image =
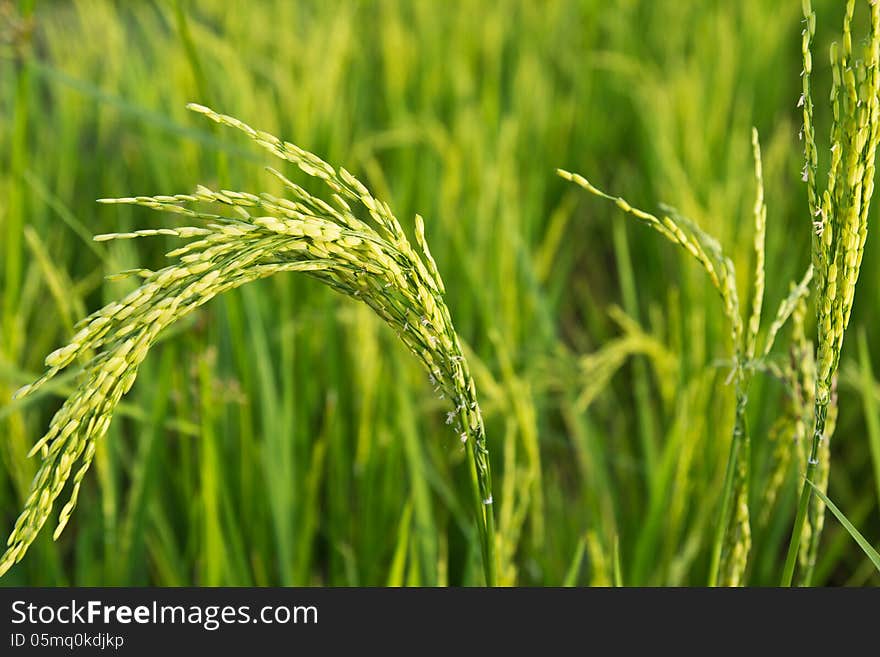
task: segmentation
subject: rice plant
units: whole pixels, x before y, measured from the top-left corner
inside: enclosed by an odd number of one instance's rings
[[[709,574],[709,584],[741,585],[744,579],[751,542],[749,501],[750,443],[746,414],[749,386],[753,371],[773,365],[766,361],[778,332],[801,302],[811,283],[817,291],[817,350],[813,384],[814,424],[809,448],[806,452],[804,482],[781,581],[790,586],[799,548],[803,544],[804,583],[808,585],[823,524],[823,509],[819,502],[810,507],[814,488],[824,494],[828,478],[829,441],[834,425],[833,389],[844,334],[849,318],[864,249],[880,131],[880,5],[874,0],[867,1],[871,12],[870,35],[858,57],[853,55],[851,28],[855,0],[846,3],[842,44],[831,47],[833,124],[831,129],[830,164],[826,189],[820,193],[816,185],[818,158],[813,121],[811,45],[817,19],[809,0],[803,0],[803,93],[797,105],[803,107],[805,156],[803,175],[812,216],[813,243],[812,266],[781,305],[769,330],[760,358],[755,355],[765,287],[766,210],[760,149],[756,129],[752,135],[757,191],[754,206],[754,260],[753,295],[747,322],[741,317],[733,263],[723,252],[718,242],[673,208],[664,207],[662,218],[631,206],[625,199],[606,194],[580,175],[558,169],[559,175],[598,196],[615,202],[620,209],[643,222],[696,258],[720,296],[724,313],[730,325],[734,350],[730,377],[735,383],[736,414]],[[790,373],[789,382],[796,381],[797,373]]]
[[[446,419],[470,457],[474,489],[475,515],[481,539],[486,584],[496,584],[492,487],[486,437],[475,385],[443,296],[445,288],[426,241],[423,218],[415,218],[416,252],[388,205],[376,199],[364,185],[344,168],[336,169],[307,151],[204,106],[192,104],[189,108],[222,125],[238,129],[273,154],[296,165],[306,174],[323,181],[331,192],[331,203],[317,198],[273,168],[269,170],[284,184],[290,198],[200,187],[194,194],[103,199],[102,203],[138,205],[202,221],[204,225],[96,235],[97,242],[164,235],[193,240],[167,254],[179,262],[155,271],[136,269],[120,273],[143,278],[142,284],[125,298],[109,304],[80,321],[70,342],[45,357],[46,374],[15,393],[19,398],[35,392],[64,369],[82,362],[77,387],[53,418],[48,430],[29,452],[42,455],[42,463],[0,562],[0,576],[23,557],[50,514],[69,477],[74,479],[70,498],[61,509],[54,537],[61,535],[76,505],[82,481],[93,460],[97,443],[106,433],[117,405],[134,383],[138,369],[162,330],[223,292],[278,272],[302,272],[365,304],[396,331],[397,335],[428,371],[435,390],[452,404]]]
[[[778,585],[814,438],[819,351],[833,356],[825,426],[811,480],[876,547],[880,495],[880,385],[876,378],[880,296],[860,283],[846,331],[860,333],[860,349],[820,345],[815,300],[833,289],[831,333],[847,297],[843,280],[850,199],[846,136],[828,211],[822,201],[833,159],[831,86],[836,85],[842,134],[862,119],[848,110],[848,69],[858,91],[872,9],[866,0],[851,7],[851,56],[837,31],[850,3],[836,0],[788,1],[577,0],[437,3],[394,0],[368,3],[176,1],[35,3],[0,0],[0,525],[7,534],[25,506],[20,538],[42,514],[30,484],[43,478],[52,510],[22,559],[0,578],[0,586],[241,586],[482,585],[484,564],[496,564],[498,585]],[[359,274],[345,253],[387,271],[391,265],[317,201],[366,225],[417,296],[414,266],[360,199],[332,189],[344,176],[266,175],[261,165],[275,156],[184,109],[191,99],[249,121],[346,167],[366,183],[381,215],[391,206],[418,260],[441,287],[420,244],[420,211],[447,293],[438,296],[418,271],[437,307],[448,307],[492,449],[493,502],[471,484],[472,456],[454,392],[400,342],[398,332],[444,371],[444,328],[398,319],[400,307],[427,317],[426,303],[398,291],[393,272]],[[880,584],[872,561],[812,493],[800,533],[792,583],[858,586]],[[550,173],[558,166],[588,174],[591,185],[635,200],[662,199],[654,231],[638,216],[609,221],[619,208]],[[13,391],[42,377],[44,356],[84,329],[82,349],[50,379],[10,402]],[[365,285],[392,320],[387,324],[359,296],[339,298],[329,285]],[[858,270],[864,282],[880,277],[880,243],[870,239]],[[54,469],[26,455],[47,429],[58,433],[43,444]],[[230,282],[200,269],[203,255],[237,287],[192,310]],[[496,540],[487,547],[477,521],[493,508]],[[96,197],[152,195],[96,207]],[[76,321],[109,303],[113,317]],[[278,234],[299,222],[290,212],[301,212],[303,236]],[[308,190],[309,202],[284,185],[288,177]],[[811,271],[812,241],[827,254]],[[816,188],[812,215],[801,175]],[[806,75],[801,30],[807,30],[810,74]],[[657,231],[682,248],[658,249]],[[145,235],[94,242],[101,233]],[[93,413],[83,427],[70,424],[78,412]],[[121,396],[144,346],[133,387]],[[824,53],[838,40],[835,68]],[[807,146],[816,165],[801,171]],[[68,524],[53,542],[55,518]],[[122,370],[101,379],[100,367]]]
[[[733,262],[722,250],[718,242],[673,208],[664,205],[661,217],[633,207],[623,197],[613,197],[598,189],[582,176],[558,169],[559,175],[599,197],[611,200],[622,210],[636,219],[645,223],[695,258],[720,296],[725,316],[729,323],[734,350],[729,377],[734,383],[736,403],[735,418],[716,532],[711,555],[709,583],[736,586],[743,583],[751,541],[751,528],[748,502],[749,490],[749,456],[750,442],[746,417],[749,387],[753,372],[763,365],[763,358],[769,355],[777,334],[791,315],[798,301],[805,293],[813,272],[811,268],[779,307],[764,343],[759,361],[756,355],[764,292],[764,249],[766,230],[766,208],[764,200],[761,159],[757,131],[752,131],[757,189],[754,207],[754,229],[755,273],[751,309],[746,323],[742,320]]]
[[[815,380],[814,425],[805,476],[782,578],[783,585],[791,585],[800,546],[803,542],[803,531],[813,498],[814,483],[818,483],[823,493],[822,482],[814,482],[822,461],[827,479],[828,443],[830,439],[827,418],[833,405],[833,386],[839,363],[844,336],[850,317],[867,235],[868,215],[873,194],[877,146],[880,141],[880,7],[875,0],[870,0],[870,36],[854,55],[851,28],[856,0],[846,2],[842,42],[832,45],[830,56],[833,77],[831,95],[833,118],[830,139],[830,162],[825,190],[820,191],[817,181],[819,159],[813,120],[811,43],[816,30],[816,17],[809,0],[803,0],[803,10],[806,26],[803,31],[803,102],[805,158],[804,177],[814,229],[812,259],[816,274],[817,350]],[[813,515],[821,519],[821,500],[813,504]],[[814,540],[821,529],[814,526]]]

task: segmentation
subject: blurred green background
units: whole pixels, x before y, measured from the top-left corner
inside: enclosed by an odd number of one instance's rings
[[[136,208],[97,206],[95,198],[191,191],[197,183],[255,192],[273,187],[263,168],[271,158],[234,133],[218,130],[184,109],[189,100],[211,105],[347,167],[390,204],[408,230],[419,211],[448,290],[446,298],[477,378],[494,466],[502,582],[531,585],[608,584],[616,552],[625,584],[704,584],[735,407],[732,386],[725,384],[732,349],[718,299],[699,267],[648,229],[555,176],[555,167],[572,170],[648,209],[670,202],[718,237],[737,265],[742,299],[750,292],[753,182],[749,129],[757,125],[763,143],[768,212],[766,317],[809,263],[810,220],[800,173],[800,2],[772,0],[349,1],[97,1],[0,3],[0,534],[12,529],[36,466],[24,457],[70,389],[70,374],[36,397],[9,404],[10,392],[39,375],[44,355],[65,341],[79,317],[132,289],[103,276],[129,267],[160,267],[173,238],[97,245],[91,234],[169,225],[175,218]],[[464,455],[421,368],[369,310],[301,276],[289,273],[228,293],[171,330],[152,352],[99,449],[70,525],[56,543],[48,527],[3,585],[297,585],[478,584],[482,581]],[[880,538],[880,453],[872,459],[869,436],[880,446],[880,388],[869,367],[880,368],[880,242],[869,239],[843,362],[829,495],[875,546]],[[769,377],[757,377],[751,392],[753,546],[748,582],[777,583],[793,514],[798,475],[792,467],[772,505],[765,494],[782,440],[769,431],[784,402],[785,389]],[[816,584],[878,585],[879,575],[837,522],[829,516],[814,580]],[[841,28],[842,3],[828,0],[817,6],[817,135],[827,134],[828,47]],[[787,330],[776,354],[786,358]]]

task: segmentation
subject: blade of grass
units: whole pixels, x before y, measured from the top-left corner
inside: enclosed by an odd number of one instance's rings
[[[25,203],[21,180],[27,165],[28,153],[28,125],[30,118],[31,74],[31,56],[25,44],[23,54],[15,62],[16,81],[9,165],[13,178],[6,201],[7,207],[5,225],[5,279],[3,301],[3,317],[2,324],[3,344],[8,354],[14,353],[20,335],[15,326],[18,315],[15,311],[22,280],[22,237]],[[21,0],[20,5],[21,16],[26,20],[32,16],[35,4],[35,0]]]
[[[620,545],[619,535],[615,533],[612,546],[612,561],[613,585],[616,587],[623,587],[624,583],[621,564]]]
[[[411,499],[407,501],[402,512],[397,534],[397,542],[393,558],[391,564],[386,585],[389,587],[401,587],[404,583],[404,575],[406,562],[406,558],[409,546],[409,539],[410,529],[413,507]]]
[[[844,527],[870,560],[880,573],[880,554],[867,540],[849,520],[845,515],[828,497],[821,489],[814,484],[810,480],[806,480],[807,484],[812,488],[814,492],[832,512],[832,513]]]
[[[586,547],[586,536],[581,536],[578,542],[571,562],[563,580],[563,587],[572,587],[576,586],[581,567],[585,553]]]
[[[880,413],[874,393],[877,385],[871,366],[871,358],[864,329],[859,332],[858,340],[861,381],[860,389],[862,396],[867,434],[873,467],[873,476],[876,489],[878,506],[880,503]]]

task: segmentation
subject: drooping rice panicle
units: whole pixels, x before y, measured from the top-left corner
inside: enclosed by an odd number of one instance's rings
[[[810,267],[803,278],[782,302],[770,327],[762,350],[757,349],[762,316],[765,282],[766,209],[760,146],[757,130],[753,129],[752,140],[756,187],[755,201],[753,208],[755,265],[751,309],[745,324],[741,315],[733,262],[723,252],[717,240],[703,231],[697,224],[668,206],[662,206],[662,218],[634,207],[624,199],[603,192],[583,177],[560,169],[556,173],[597,196],[613,201],[620,209],[655,229],[671,241],[682,247],[698,261],[721,298],[725,315],[730,324],[734,353],[731,377],[735,384],[736,407],[731,445],[722,491],[720,511],[711,556],[709,583],[736,586],[743,584],[751,543],[751,532],[749,507],[750,467],[750,440],[746,417],[748,394],[752,373],[759,370],[776,371],[775,365],[768,358],[776,336],[808,291],[814,269]]]
[[[701,229],[698,225],[669,206],[662,206],[664,213],[662,219],[648,212],[635,208],[623,198],[612,196],[598,189],[582,176],[558,169],[559,175],[600,197],[614,201],[620,209],[652,227],[674,243],[682,247],[698,261],[721,298],[725,315],[730,324],[734,352],[732,376],[735,382],[736,409],[730,451],[722,492],[721,509],[713,544],[710,571],[710,585],[720,584],[739,585],[742,581],[751,544],[751,534],[748,503],[749,475],[749,439],[745,413],[748,397],[748,387],[752,369],[746,367],[745,335],[736,285],[736,278],[733,263],[723,252],[718,241]],[[756,248],[763,250],[764,217],[762,180],[759,174],[756,211],[760,204],[761,211],[756,214]],[[761,281],[756,281],[755,289],[760,291],[763,299],[763,252],[760,257]],[[756,157],[760,156],[756,146]]]
[[[202,106],[190,105],[193,110],[221,124],[237,128],[276,155],[295,164],[307,174],[321,179],[331,188],[333,205],[311,194],[273,170],[291,195],[290,199],[225,190],[213,191],[201,185],[193,194],[102,199],[102,203],[138,205],[205,221],[205,226],[152,229],[96,236],[97,241],[164,235],[194,240],[167,254],[178,262],[157,271],[138,269],[123,273],[142,276],[142,285],[119,301],[110,303],[78,323],[71,341],[46,357],[47,372],[35,382],[19,390],[18,396],[33,393],[59,372],[78,363],[82,366],[77,388],[51,420],[49,428],[30,452],[42,454],[42,462],[0,562],[0,576],[22,558],[51,513],[55,502],[72,476],[73,489],[59,516],[55,537],[64,529],[77,502],[81,483],[94,457],[97,442],[106,433],[116,405],[133,384],[139,367],[162,330],[219,294],[259,278],[286,271],[300,271],[371,307],[396,333],[429,372],[437,387],[454,406],[448,414],[470,457],[474,486],[474,503],[481,540],[486,583],[495,584],[495,545],[491,476],[483,421],[474,383],[442,294],[445,288],[428,247],[422,217],[416,217],[417,252],[387,204],[374,198],[366,187],[343,168],[338,171],[313,154]],[[371,220],[356,218],[352,205],[364,207]],[[200,212],[188,206],[198,203],[211,205],[216,212]]]

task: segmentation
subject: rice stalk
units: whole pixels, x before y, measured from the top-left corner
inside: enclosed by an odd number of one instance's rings
[[[45,523],[67,482],[73,479],[69,500],[61,509],[54,537],[58,537],[71,518],[84,477],[94,457],[97,443],[106,433],[117,405],[135,381],[139,367],[162,330],[223,292],[279,272],[300,271],[367,305],[386,322],[427,369],[437,393],[451,401],[447,421],[469,454],[486,584],[496,583],[494,520],[490,467],[483,420],[473,379],[443,296],[445,288],[427,244],[423,219],[415,216],[416,250],[387,204],[373,197],[369,190],[343,167],[338,170],[299,147],[197,104],[188,108],[242,132],[280,158],[296,164],[307,175],[321,179],[332,192],[331,203],[312,195],[277,171],[270,170],[287,188],[288,198],[200,187],[192,194],[101,199],[103,203],[139,205],[201,221],[201,225],[143,230],[95,236],[100,241],[167,235],[191,241],[167,254],[178,261],[154,272],[143,268],[121,273],[142,278],[141,286],[117,302],[112,302],[79,322],[69,343],[45,357],[46,372],[33,383],[18,390],[16,398],[33,393],[64,369],[81,362],[78,386],[51,420],[48,430],[29,452],[41,454],[42,462],[0,561],[0,576],[23,557]],[[357,218],[353,205],[365,216]],[[212,212],[195,209],[207,205]]]
[[[828,441],[834,413],[833,387],[845,332],[850,315],[867,233],[867,219],[874,186],[876,150],[880,139],[880,5],[874,0],[867,0],[870,11],[870,33],[860,52],[854,54],[851,29],[855,0],[846,2],[842,42],[832,44],[830,55],[832,74],[831,106],[832,112],[830,164],[825,188],[820,194],[816,179],[818,160],[814,131],[810,81],[812,70],[811,44],[815,33],[816,16],[809,0],[803,0],[803,11],[806,24],[802,37],[805,158],[804,178],[813,222],[813,265],[816,273],[817,307],[817,346],[813,432],[805,469],[805,475],[782,577],[782,585],[791,585],[800,549],[807,549],[805,565],[809,573],[811,553],[821,528],[822,508],[811,511],[813,489],[808,483],[820,475],[819,486],[827,479]],[[804,536],[808,515],[812,517],[815,531],[809,541]]]

